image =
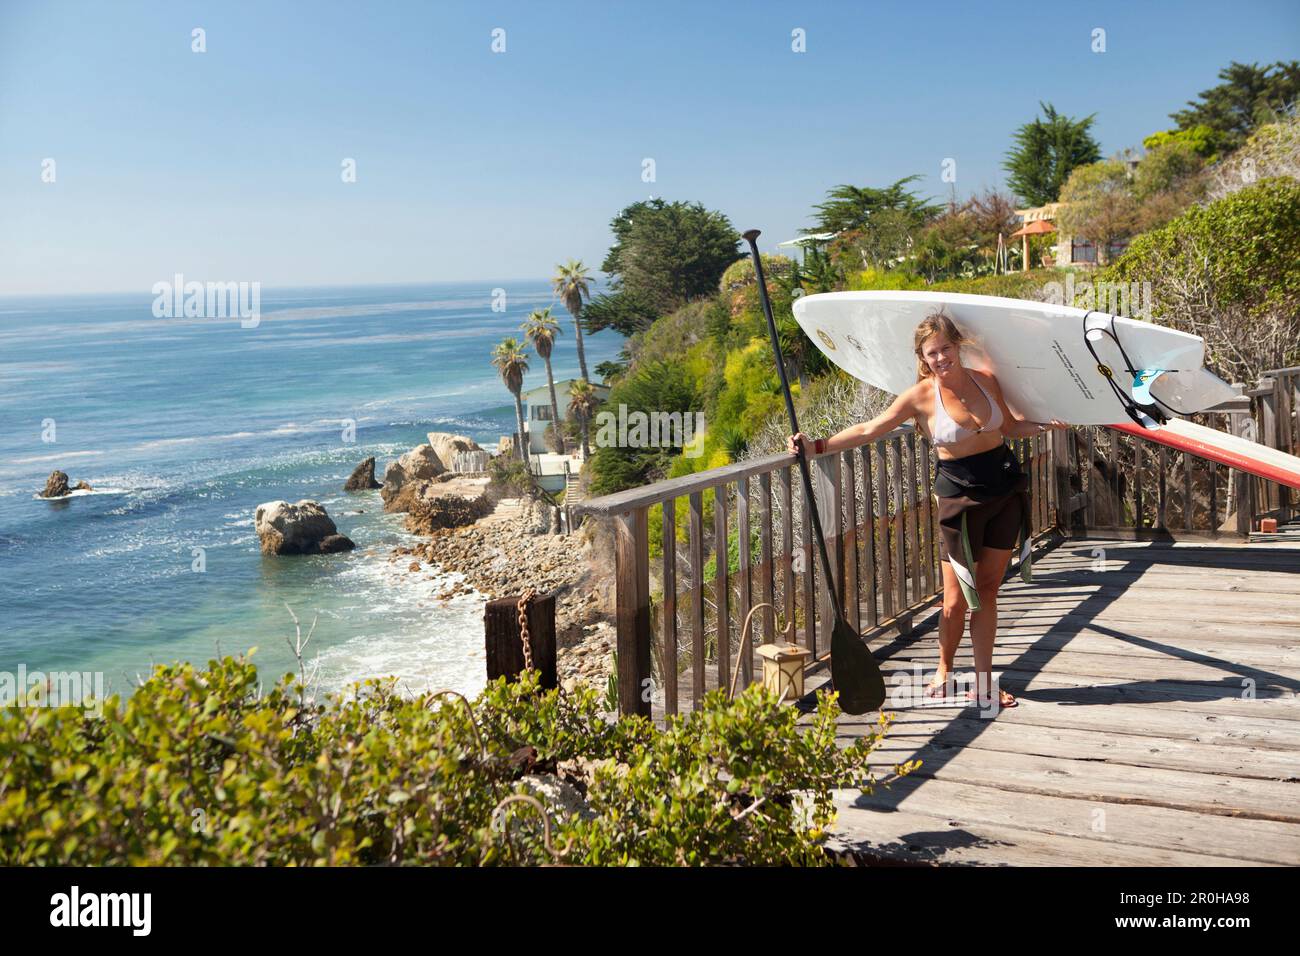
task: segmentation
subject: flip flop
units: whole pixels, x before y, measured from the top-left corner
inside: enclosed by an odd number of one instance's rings
[[[1004,688],[999,688],[999,708],[1010,708],[1018,706],[1019,702],[1011,693]],[[973,702],[977,701],[975,691],[968,691],[965,695],[966,699]],[[1003,693],[1012,698],[1010,703],[1002,703],[1001,696]]]

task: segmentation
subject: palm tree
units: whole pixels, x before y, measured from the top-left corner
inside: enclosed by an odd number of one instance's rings
[[[526,339],[544,361],[549,389],[552,412],[552,424],[548,430],[553,438],[552,449],[558,453],[564,449],[560,433],[560,419],[552,369],[551,356],[555,340],[562,333],[557,321],[552,315],[550,307],[540,310],[534,310],[520,327]]]
[[[505,339],[494,348],[492,354],[492,364],[499,372],[504,383],[515,399],[518,429],[517,449],[521,460],[528,462],[528,453],[524,446],[525,438],[524,420],[521,394],[524,374],[529,370],[528,360],[522,343],[512,337]]]
[[[599,400],[594,386],[584,378],[572,383],[570,387],[570,399],[567,411],[574,416],[580,424],[584,459],[590,457],[589,440],[589,424],[599,404]]]
[[[553,289],[573,318],[576,336],[576,345],[582,379],[590,380],[585,359],[584,341],[579,317],[585,299],[590,300],[589,284],[591,279],[581,261],[570,259],[566,264],[556,266],[557,271],[553,279]]]

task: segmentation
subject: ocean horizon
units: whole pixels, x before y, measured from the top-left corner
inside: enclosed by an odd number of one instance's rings
[[[306,656],[324,690],[341,690],[355,680],[394,674],[414,690],[434,685],[473,694],[485,684],[481,594],[436,599],[458,576],[389,560],[392,547],[422,540],[403,531],[401,515],[384,515],[377,491],[344,493],[341,486],[358,463],[373,454],[377,471],[436,430],[468,435],[489,449],[515,429],[514,403],[489,362],[492,345],[513,334],[530,311],[552,305],[564,332],[552,359],[557,381],[579,373],[571,320],[545,279],[263,289],[256,327],[242,327],[238,318],[157,318],[152,292],[0,296],[0,608],[0,671],[102,673],[109,693],[125,693],[156,664],[258,650],[254,659],[266,683],[298,667],[287,641],[295,632],[288,605],[306,630],[319,618]],[[263,557],[253,527],[253,512],[263,501],[317,499],[358,547],[351,554]],[[55,468],[92,485],[93,492],[54,502],[36,497]],[[623,339],[609,331],[585,338],[589,368],[618,354]],[[524,390],[545,383],[544,365],[534,356]],[[504,310],[493,311],[495,289],[505,289]]]

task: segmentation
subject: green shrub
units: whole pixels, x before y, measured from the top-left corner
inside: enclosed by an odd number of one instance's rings
[[[398,695],[392,679],[356,685],[353,693],[312,704],[291,676],[260,693],[256,669],[247,657],[225,658],[200,671],[188,663],[161,667],[125,701],[115,696],[104,702],[102,719],[89,719],[80,707],[6,707],[0,714],[0,865],[169,865],[536,864],[546,862],[622,865],[824,863],[820,841],[833,816],[830,788],[870,782],[865,762],[889,723],[883,716],[878,731],[842,749],[836,745],[837,704],[824,694],[810,725],[796,725],[798,714],[757,684],[729,703],[718,690],[705,697],[701,710],[670,720],[662,731],[640,716],[607,721],[595,690],[542,691],[532,670],[515,683],[493,681],[471,705],[453,694]],[[535,793],[529,775],[547,774],[572,786],[579,802],[547,807],[556,857],[547,849],[536,806],[501,804],[513,794]]]

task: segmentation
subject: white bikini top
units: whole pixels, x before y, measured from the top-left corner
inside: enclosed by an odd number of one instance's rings
[[[989,421],[981,428],[972,430],[959,425],[948,413],[942,402],[940,384],[935,376],[935,414],[932,429],[932,443],[937,446],[949,446],[976,434],[997,429],[1002,424],[1002,414],[998,403],[993,400],[975,377],[971,377],[989,402],[991,409]]]

